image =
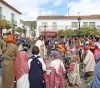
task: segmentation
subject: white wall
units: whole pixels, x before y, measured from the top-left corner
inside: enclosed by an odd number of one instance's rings
[[[71,28],[72,30],[71,26],[72,24],[70,23],[74,22],[78,22],[78,20],[76,19],[62,19],[56,20],[58,19],[54,20],[50,19],[52,20],[47,20],[43,19],[45,20],[37,20],[37,36],[39,36],[39,32],[43,31],[46,29],[44,27],[42,28],[38,26],[42,26],[42,22],[47,22],[49,27],[50,25],[51,27],[51,31],[57,31],[63,29],[67,30],[66,29],[66,25],[68,30],[69,29]],[[98,25],[100,25],[100,19],[81,19],[80,27],[81,26],[83,26],[83,22],[87,22],[89,26],[89,22],[95,22],[96,27]],[[57,30],[53,30],[52,27],[52,22],[57,22],[57,26],[58,26]],[[50,28],[47,27],[46,30],[49,31],[50,31]],[[75,27],[75,29],[76,29],[76,28]],[[74,30],[74,29],[73,28],[73,30]]]
[[[14,11],[8,7],[1,3],[0,2],[0,7],[2,7],[2,15],[6,16],[6,20],[9,20],[11,23],[11,13],[13,13],[15,17],[14,20],[18,21],[17,22],[17,26],[21,25],[20,24],[20,14]]]

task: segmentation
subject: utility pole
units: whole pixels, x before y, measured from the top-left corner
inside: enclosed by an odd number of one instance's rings
[[[78,12],[78,17],[80,13],[81,12]]]
[[[68,8],[68,17],[69,15],[69,9],[71,8]]]

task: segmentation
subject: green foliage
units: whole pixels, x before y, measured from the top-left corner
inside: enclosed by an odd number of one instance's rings
[[[11,21],[3,20],[1,21],[2,25],[2,28],[7,29],[9,29],[13,27],[11,23],[9,22]]]
[[[94,27],[93,28],[89,27],[81,27],[80,30],[80,36],[85,36],[83,35],[88,36],[94,36],[98,35],[100,31],[98,30]],[[78,28],[78,30],[79,30],[79,29]]]
[[[69,29],[65,31],[63,30],[59,30],[57,33],[58,37],[64,35],[69,37],[76,36],[93,36],[100,35],[100,30],[97,30],[94,26],[93,28],[89,27],[81,27],[79,31],[79,29],[75,30],[73,30]]]
[[[57,33],[58,37],[63,36],[65,35],[65,31],[63,30],[59,30]]]
[[[71,37],[73,34],[73,30],[69,29],[65,31],[65,35],[69,37]]]
[[[23,32],[23,29],[20,27],[16,27],[15,30],[16,32],[21,33]]]

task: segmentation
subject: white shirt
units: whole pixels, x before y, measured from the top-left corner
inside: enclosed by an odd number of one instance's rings
[[[44,59],[40,57],[40,58],[37,59],[41,62],[43,71],[46,71],[46,66],[43,60]],[[30,64],[33,59],[29,59],[28,62],[29,70],[30,68]],[[37,56],[36,54],[35,56]]]
[[[63,62],[61,60],[57,59],[53,60],[50,64],[50,66],[55,68],[56,70],[56,72],[58,72],[60,64],[61,64],[62,67],[64,72],[65,72],[65,68]]]

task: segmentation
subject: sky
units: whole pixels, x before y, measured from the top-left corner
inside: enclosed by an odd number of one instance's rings
[[[22,13],[20,17],[23,20],[28,21],[32,21],[36,20],[38,16],[49,16],[47,15],[52,16],[53,14],[53,16],[57,15],[66,16],[70,15],[69,16],[77,15],[75,16],[79,15],[83,15],[100,14],[100,0],[5,0],[6,2],[18,10]]]

